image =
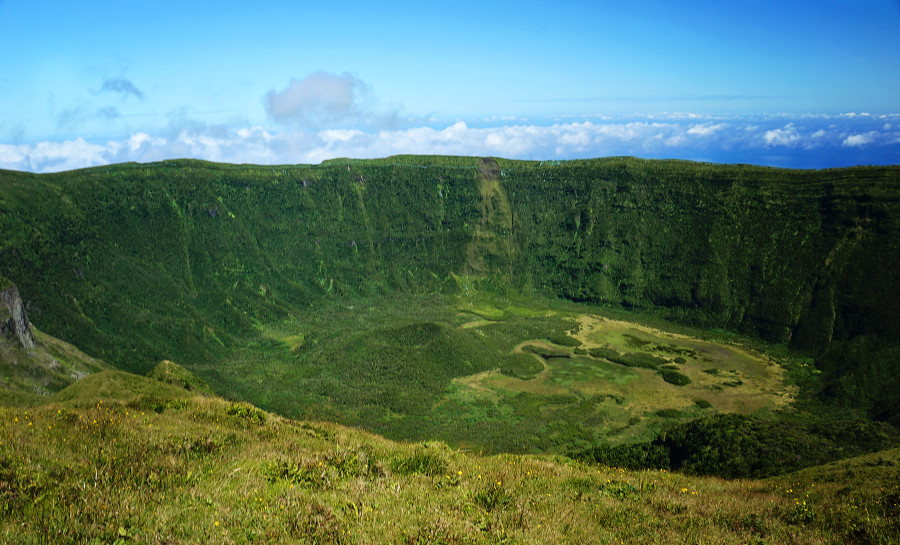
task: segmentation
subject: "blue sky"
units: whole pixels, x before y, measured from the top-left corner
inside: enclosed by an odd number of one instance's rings
[[[754,163],[803,168],[900,163],[900,3],[896,1],[818,2],[715,1],[547,2],[380,2],[84,1],[0,0],[0,168],[50,172],[114,162],[193,157],[225,162],[314,163],[333,157],[378,157],[398,153],[443,153],[539,159],[558,159],[618,155]]]

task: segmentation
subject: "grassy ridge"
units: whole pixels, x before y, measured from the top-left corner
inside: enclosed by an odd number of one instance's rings
[[[341,426],[284,419],[251,406],[193,394],[159,381],[118,372],[104,372],[83,380],[37,408],[0,407],[0,540],[11,543],[273,543],[663,543],[704,541],[718,543],[896,543],[900,537],[900,488],[896,487],[900,453],[891,450],[770,480],[726,480],[658,471],[634,471],[579,463],[558,457],[502,455],[487,457],[463,454],[438,443],[397,443]]]
[[[472,271],[471,286],[497,293],[533,294],[636,309],[704,327],[727,328],[807,350],[823,374],[811,383],[820,399],[896,422],[899,385],[895,365],[900,328],[900,285],[893,274],[900,266],[898,167],[801,171],[622,158],[546,163],[404,156],[373,161],[335,160],[316,166],[269,167],[177,161],[148,165],[129,164],[48,175],[0,172],[0,273],[16,281],[30,303],[32,320],[42,328],[124,368],[145,372],[156,360],[173,359],[203,372],[212,385],[229,373],[214,364],[265,341],[264,327],[358,301],[436,293],[465,293],[453,275]],[[316,362],[308,360],[304,373],[316,373]],[[382,330],[411,325],[392,322]]]

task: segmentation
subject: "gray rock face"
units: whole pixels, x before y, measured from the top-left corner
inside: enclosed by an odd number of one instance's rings
[[[0,335],[12,340],[16,341],[25,349],[29,350],[34,348],[34,340],[20,295],[16,287],[14,286],[0,291]]]

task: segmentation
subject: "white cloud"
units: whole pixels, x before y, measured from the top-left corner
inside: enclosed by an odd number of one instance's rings
[[[699,124],[693,125],[688,129],[687,134],[694,136],[706,137],[712,135],[726,127],[725,123],[720,123],[714,124],[709,123],[705,124]]]
[[[266,94],[264,101],[267,113],[276,122],[308,127],[345,127],[350,125],[372,127],[392,127],[398,125],[398,112],[379,113],[375,111],[371,91],[363,81],[348,73],[339,75],[320,71],[312,74],[301,80],[291,79],[287,87],[280,91],[271,90]]]
[[[10,168],[18,170],[35,171],[62,171],[83,168],[107,162],[107,148],[102,145],[90,143],[81,138],[62,142],[42,142],[32,145],[6,146],[0,144],[0,168]]]
[[[793,123],[790,123],[781,128],[766,131],[763,137],[767,146],[783,146],[790,147],[794,146],[800,141],[801,137]]]
[[[875,131],[862,134],[856,134],[846,137],[843,141],[841,145],[847,147],[862,147],[872,143],[874,140],[877,134]]]
[[[136,133],[127,140],[127,145],[131,152],[136,152],[141,149],[141,147],[145,145],[152,146],[164,146],[166,143],[166,139],[162,138],[155,138],[151,137],[145,133]]]
[[[29,170],[21,165],[26,164],[30,147],[25,145],[14,145],[0,144],[0,168],[23,170]]]

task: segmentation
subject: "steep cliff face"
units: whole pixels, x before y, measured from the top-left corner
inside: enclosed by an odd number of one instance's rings
[[[7,283],[7,287],[0,290],[0,334],[10,340],[14,340],[23,348],[27,350],[33,349],[35,345],[33,336],[19,292],[15,285],[11,285]],[[0,285],[4,281],[0,279]]]
[[[832,342],[875,333],[900,342],[900,285],[894,273],[900,263],[900,187],[897,169],[849,169],[829,171],[789,171],[748,167],[631,161],[566,163],[550,169],[511,168],[506,177],[513,207],[517,211],[516,236],[521,247],[516,270],[526,273],[544,289],[574,300],[620,304],[635,308],[662,309],[673,318],[708,327],[727,327],[777,343],[785,342],[816,353],[829,347]]]

